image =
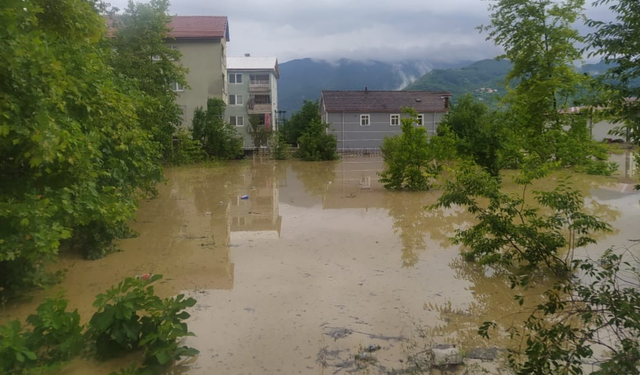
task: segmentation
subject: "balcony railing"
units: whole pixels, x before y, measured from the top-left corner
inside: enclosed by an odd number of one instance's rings
[[[268,103],[262,104],[254,104],[248,103],[247,108],[247,113],[252,114],[271,113],[272,109],[272,104]]]
[[[270,84],[269,80],[250,80],[249,85],[249,89],[252,91],[269,91],[270,89]]]

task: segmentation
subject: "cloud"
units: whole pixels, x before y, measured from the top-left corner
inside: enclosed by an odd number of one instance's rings
[[[362,60],[373,59],[390,62],[406,60],[426,60],[436,62],[450,62],[467,61],[495,57],[501,51],[474,28],[489,21],[487,2],[476,0],[450,0],[437,2],[420,0],[402,0],[379,2],[367,0],[221,0],[213,2],[206,0],[174,0],[171,9],[172,14],[185,15],[225,15],[229,17],[230,31],[229,56],[239,56],[249,52],[254,56],[276,56],[282,62],[298,58],[310,57],[329,60],[343,58]],[[602,16],[607,11],[590,9],[590,16]],[[127,0],[112,0],[113,5],[124,7]]]

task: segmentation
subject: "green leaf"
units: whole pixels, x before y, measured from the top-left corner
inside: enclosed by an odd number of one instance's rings
[[[155,356],[159,364],[164,365],[166,364],[172,359],[170,355],[169,355],[164,351],[160,350]]]

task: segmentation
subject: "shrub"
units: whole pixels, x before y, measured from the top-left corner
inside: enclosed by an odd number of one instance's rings
[[[200,107],[195,110],[192,122],[193,136],[194,140],[200,142],[204,150],[209,156],[221,159],[234,159],[242,155],[242,140],[238,135],[234,127],[224,121],[224,114],[226,105],[221,99],[213,98],[209,98],[207,102],[207,106],[206,110]]]
[[[200,142],[193,139],[191,132],[182,129],[175,133],[173,150],[170,161],[173,165],[182,165],[200,162],[205,160],[207,156]]]
[[[335,136],[326,133],[327,126],[326,124],[322,124],[320,120],[314,119],[309,125],[298,141],[299,147],[296,156],[304,160],[309,161],[334,160],[338,159],[337,148],[337,141]]]
[[[68,301],[60,296],[47,299],[37,308],[37,313],[26,318],[29,327],[23,327],[18,320],[14,320],[0,327],[0,374],[32,374],[61,366],[62,361],[70,360],[85,348],[94,348],[97,357],[104,359],[129,352],[142,349],[144,353],[143,368],[134,365],[122,372],[129,374],[159,374],[174,360],[199,354],[197,350],[179,345],[181,338],[194,335],[188,331],[185,320],[189,318],[186,308],[194,306],[196,300],[180,295],[162,300],[154,294],[152,283],[161,279],[161,275],[144,275],[139,278],[128,278],[97,297],[94,305],[98,310],[91,319],[86,334],[83,333],[85,327],[80,324],[80,317],[77,311],[67,312]]]
[[[427,190],[431,189],[433,180],[440,175],[442,168],[440,161],[451,158],[454,154],[454,148],[455,137],[451,132],[446,132],[441,136],[433,137],[429,141],[425,128],[416,126],[418,114],[414,109],[407,108],[403,110],[407,117],[402,118],[402,134],[392,137],[386,137],[381,148],[385,165],[385,169],[380,174],[384,187],[388,189]]]
[[[269,148],[271,149],[273,158],[276,160],[285,160],[289,158],[289,146],[286,142],[284,135],[279,131],[278,132],[274,132],[271,136],[269,140]]]
[[[161,279],[161,275],[144,276],[140,278],[128,278],[106,292],[98,295],[93,305],[98,309],[89,322],[89,335],[94,342],[97,356],[104,359],[140,348],[144,350],[144,365],[149,368],[161,368],[184,356],[195,356],[199,351],[185,346],[179,346],[178,341],[184,337],[193,335],[183,321],[189,318],[189,314],[183,310],[194,305],[196,301],[192,298],[185,298],[181,295],[163,300],[155,295],[152,283]]]

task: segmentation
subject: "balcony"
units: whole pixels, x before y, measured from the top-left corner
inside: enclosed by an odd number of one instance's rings
[[[270,103],[263,103],[259,104],[253,103],[248,103],[247,106],[247,110],[248,114],[254,114],[271,113],[272,111],[272,104]]]
[[[270,81],[268,80],[250,80],[249,85],[249,91],[252,92],[269,92],[270,90]]]

